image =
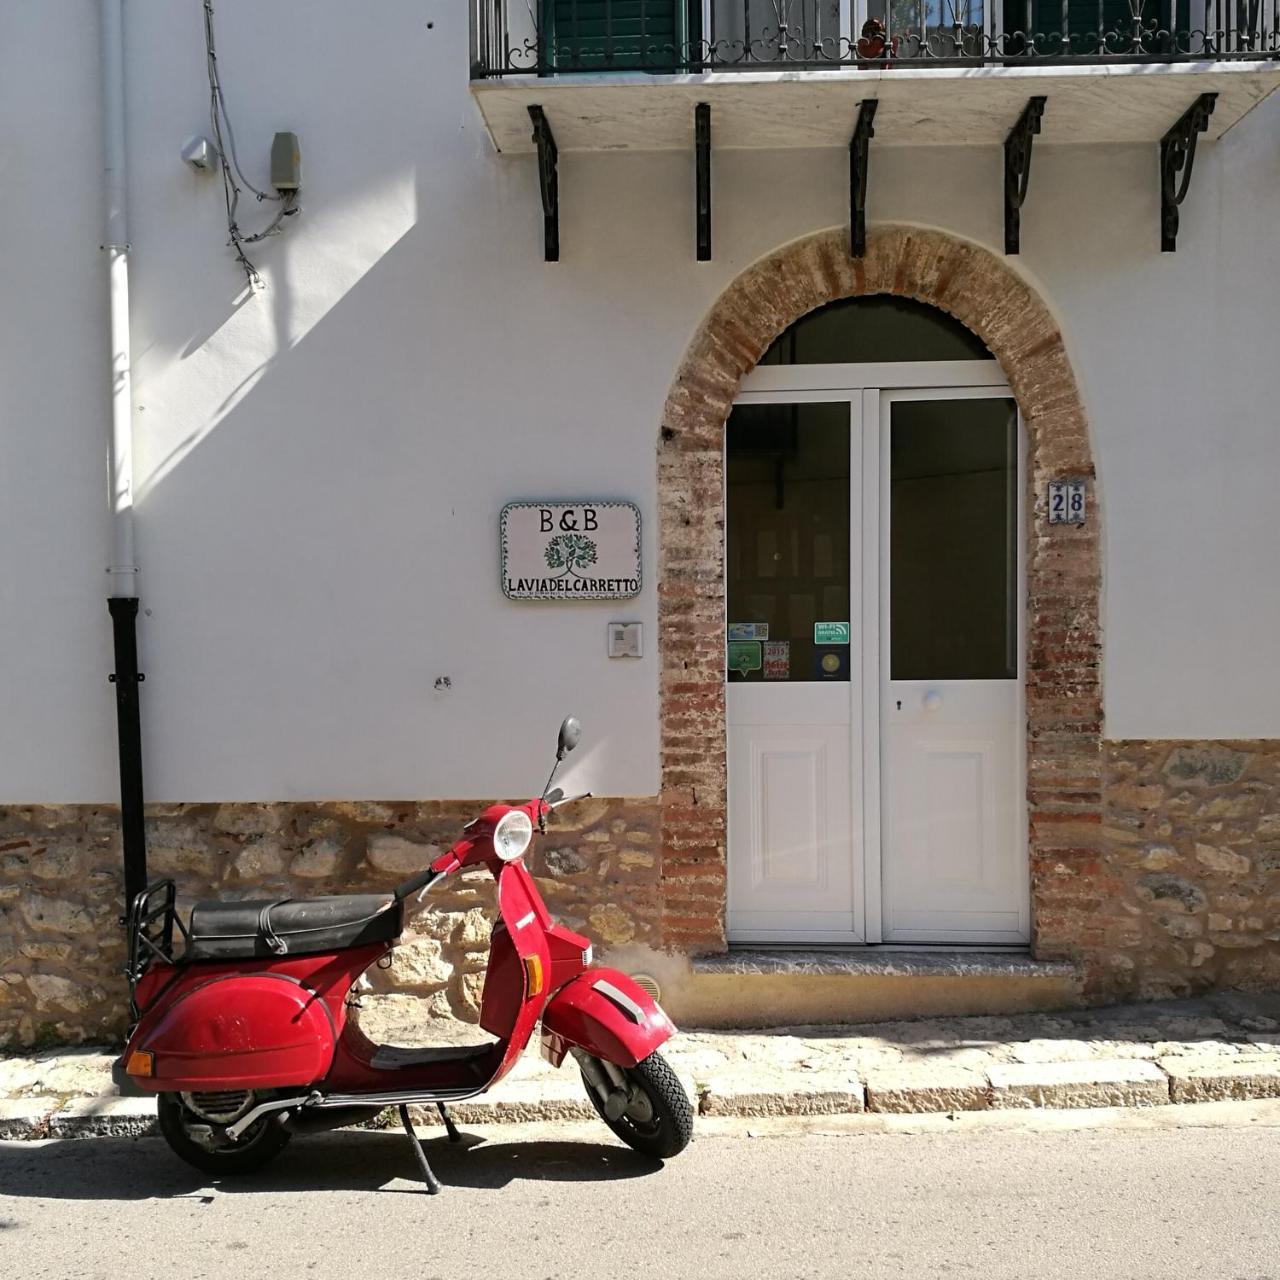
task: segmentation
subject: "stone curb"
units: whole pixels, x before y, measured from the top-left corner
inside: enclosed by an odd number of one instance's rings
[[[15,1099],[0,1099],[0,1140],[41,1138],[47,1136],[50,1117],[59,1108],[59,1100],[54,1097],[32,1097]]]
[[[906,1114],[987,1110],[991,1104],[991,1087],[985,1071],[950,1065],[908,1064],[874,1068],[868,1072],[866,1084],[868,1110],[872,1112]]]
[[[1244,1100],[1280,1097],[1280,1063],[1273,1057],[1241,1055],[1237,1057],[1196,1058],[1192,1057],[1162,1058],[1158,1064],[1169,1076],[1171,1096],[1174,1103],[1189,1103],[1226,1100]]]
[[[950,1065],[906,1064],[871,1068],[863,1079],[847,1073],[813,1072],[800,1088],[780,1073],[727,1072],[684,1083],[700,1115],[718,1118],[804,1117],[874,1113],[899,1115],[996,1110],[1052,1110],[1109,1107],[1131,1108],[1280,1098],[1280,1061],[1273,1055],[1214,1056],[1056,1063],[1003,1063],[980,1069]],[[105,1096],[67,1100],[46,1096],[0,1100],[0,1140],[149,1136],[158,1132],[152,1099]],[[450,1109],[460,1124],[563,1122],[595,1119],[595,1111],[576,1085],[527,1081],[494,1097],[478,1098]],[[439,1123],[434,1108],[411,1108],[415,1122],[429,1128]]]
[[[148,1136],[159,1132],[154,1101],[148,1098],[107,1097],[72,1099],[56,1110],[48,1120],[48,1137],[63,1139],[75,1139],[91,1137],[129,1137]]]
[[[1169,1076],[1153,1063],[1138,1059],[1115,1059],[1102,1061],[994,1065],[986,1070],[991,1087],[991,1105],[995,1108],[1041,1108],[1120,1107],[1163,1105],[1171,1101]]]

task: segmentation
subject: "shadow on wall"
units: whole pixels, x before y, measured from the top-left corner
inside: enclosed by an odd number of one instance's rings
[[[264,799],[477,793],[432,777],[406,776],[405,760],[462,759],[458,750],[440,751],[441,733],[464,734],[462,752],[475,751],[486,726],[510,714],[513,696],[531,713],[553,703],[552,730],[582,679],[573,658],[552,644],[539,647],[537,669],[485,661],[459,633],[439,626],[443,609],[468,626],[468,598],[492,608],[497,591],[495,539],[475,536],[480,505],[487,532],[491,489],[519,490],[531,445],[517,437],[509,465],[492,455],[519,399],[511,390],[539,377],[503,280],[513,254],[528,266],[525,244],[504,246],[493,208],[515,186],[534,226],[536,173],[522,165],[451,186],[430,186],[424,176],[379,175],[345,205],[311,210],[261,258],[266,292],[232,304],[228,295],[241,284],[229,253],[206,273],[226,314],[193,319],[209,336],[172,361],[154,344],[140,365],[141,397],[147,404],[138,508],[140,554],[144,555],[142,641],[148,674],[143,731],[149,794],[200,800],[253,794],[254,782],[238,764],[245,743],[274,766]],[[389,243],[363,241],[364,263],[343,238],[365,208],[386,204],[401,214],[380,226]],[[157,331],[191,332],[190,301],[152,282],[163,303],[146,321]],[[500,777],[529,754],[515,734],[489,734],[484,757]],[[468,716],[460,719],[461,692],[431,695],[433,678],[460,666],[486,675],[466,688]],[[522,646],[529,652],[555,617],[536,607],[522,614]],[[441,259],[437,228],[469,225],[468,252]],[[614,725],[589,723],[590,747],[606,750]],[[203,795],[166,781],[180,771],[180,779],[206,778]],[[497,628],[477,638],[485,654],[497,644]],[[476,425],[488,431],[487,448],[477,449]],[[467,299],[467,321],[459,322],[458,299]],[[506,352],[496,378],[493,351]]]

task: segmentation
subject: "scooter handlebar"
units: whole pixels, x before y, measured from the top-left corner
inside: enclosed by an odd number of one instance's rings
[[[574,796],[565,797],[561,791],[557,799],[551,799],[557,792],[552,792],[548,797],[548,808],[552,810],[556,809],[564,805],[592,797],[592,793],[588,791]]]
[[[420,890],[420,899],[438,881],[465,864],[465,855],[475,841],[464,841],[436,859],[430,866],[396,888],[394,895],[397,900],[403,901]],[[567,804],[591,797],[591,791],[566,798],[561,789],[557,788],[547,794],[542,801],[547,812]],[[476,819],[463,830],[472,832],[484,819]]]
[[[402,901],[421,889],[423,897],[437,880],[444,878],[445,873],[429,867],[418,875],[398,886],[394,893],[395,899]]]

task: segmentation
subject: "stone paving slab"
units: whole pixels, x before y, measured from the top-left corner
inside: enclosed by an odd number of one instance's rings
[[[883,1114],[1152,1105],[1204,1100],[1280,1097],[1280,996],[1228,993],[1199,999],[1110,1008],[996,1017],[941,1018],[839,1026],[801,1026],[765,1032],[683,1031],[663,1050],[701,1114],[708,1116],[814,1116],[871,1111]],[[148,1132],[155,1113],[151,1100],[119,1100],[109,1079],[111,1051],[97,1045],[0,1058],[0,1137]],[[469,1123],[594,1119],[576,1068],[553,1069],[531,1048],[493,1092],[456,1108],[459,1119]],[[387,1043],[449,1043],[459,1024],[401,1022],[364,1029]],[[437,1122],[424,1111],[423,1124]]]
[[[1171,1097],[1168,1075],[1157,1064],[1137,1059],[1114,1059],[1107,1061],[997,1064],[988,1070],[992,1107],[999,1109],[1034,1107],[1062,1108],[1148,1106],[1168,1104]]]
[[[1169,1076],[1172,1101],[1177,1103],[1270,1098],[1280,1097],[1280,1059],[1272,1055],[1241,1055],[1228,1058],[1219,1056],[1203,1059],[1183,1057],[1161,1059],[1159,1065]]]
[[[1067,1038],[1059,1039],[1039,1038],[1011,1046],[1010,1055],[1013,1061],[1026,1064],[1039,1063],[1055,1063],[1092,1060],[1101,1055],[1110,1059],[1132,1058],[1141,1059],[1152,1059],[1156,1056],[1155,1047],[1149,1043],[1126,1040],[1099,1040],[1087,1041]]]
[[[90,1096],[110,1090],[110,1068],[114,1055],[98,1046],[48,1050],[29,1056],[20,1055],[0,1057],[0,1098],[28,1096],[50,1096],[57,1097]]]

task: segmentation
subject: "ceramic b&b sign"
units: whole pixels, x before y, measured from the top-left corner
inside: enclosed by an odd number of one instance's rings
[[[512,502],[503,508],[500,521],[503,594],[514,600],[613,600],[638,596],[641,588],[640,512],[633,503],[612,501],[546,502]]]

